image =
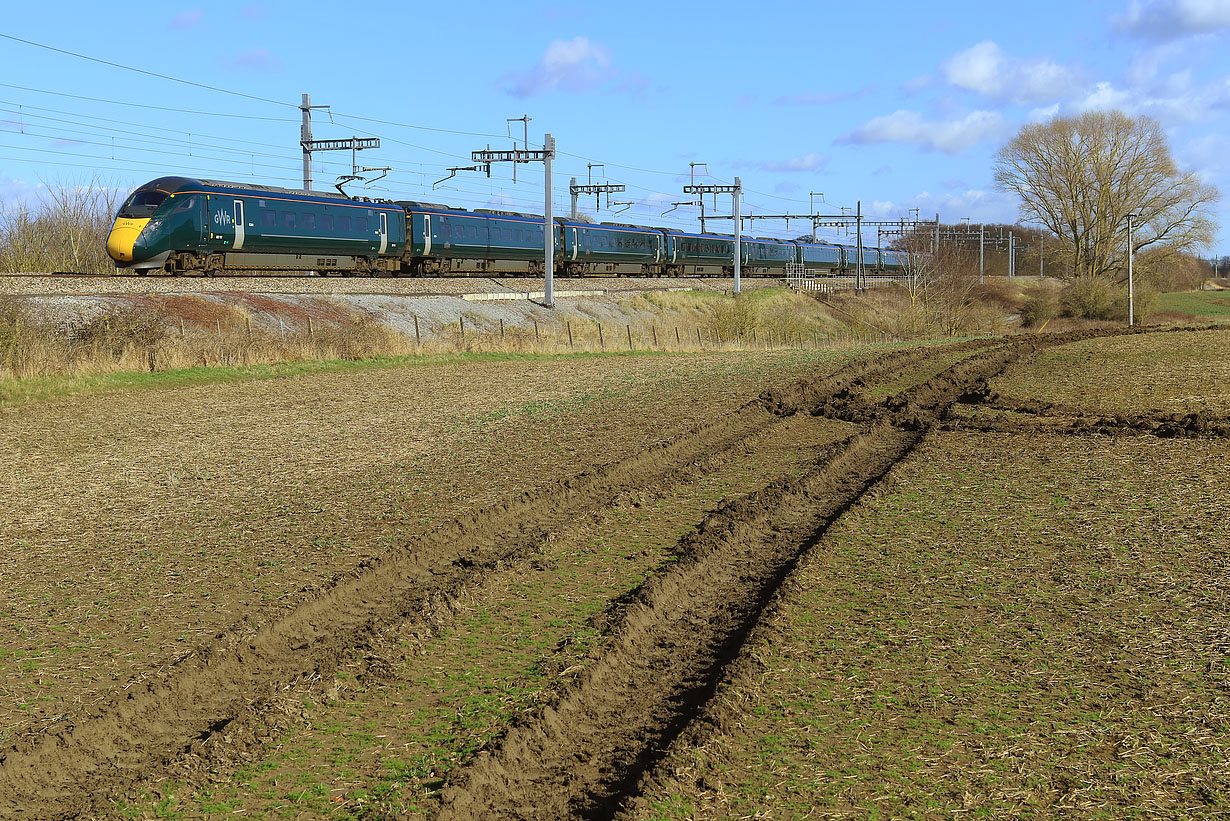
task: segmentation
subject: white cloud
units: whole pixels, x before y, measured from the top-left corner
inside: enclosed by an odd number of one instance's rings
[[[1048,58],[1015,58],[1008,55],[993,41],[987,40],[951,56],[941,64],[941,70],[948,83],[957,88],[978,93],[996,100],[1007,100],[1019,104],[1046,102],[1067,96],[1080,82],[1078,71],[1058,64]]]
[[[1074,101],[1067,107],[1075,112],[1116,109],[1132,116],[1145,115],[1154,117],[1167,126],[1209,121],[1230,107],[1230,79],[1223,78],[1213,83],[1188,89],[1190,78],[1184,72],[1170,76],[1169,81],[1152,90],[1132,90],[1117,88],[1110,82],[1100,82],[1085,96]]]
[[[1056,103],[1050,106],[1037,108],[1031,110],[1028,115],[1028,121],[1033,122],[1044,122],[1049,120],[1058,114],[1060,109],[1060,104]]]
[[[1011,223],[1017,220],[1017,204],[1014,198],[1006,194],[992,190],[971,188],[961,192],[936,195],[926,191],[899,200],[875,201],[865,216],[890,219],[908,217],[910,209],[918,208],[922,219],[932,219],[938,212],[942,222],[955,223],[968,216],[973,225],[984,223]]]
[[[997,111],[974,111],[958,121],[925,121],[919,112],[899,110],[892,114],[876,117],[839,138],[838,143],[872,144],[879,143],[900,143],[915,144],[929,150],[937,150],[956,155],[981,141],[1000,137],[1004,131],[1004,120]]]
[[[1121,30],[1146,39],[1166,40],[1197,34],[1212,33],[1230,26],[1230,0],[1130,0],[1123,14],[1112,17],[1112,24]]]
[[[504,78],[506,90],[517,97],[522,98],[549,91],[560,90],[574,92],[583,91],[603,84],[615,78],[619,73],[612,68],[611,54],[608,48],[585,37],[578,36],[568,40],[555,40],[549,43],[538,63],[527,71],[509,74]]]

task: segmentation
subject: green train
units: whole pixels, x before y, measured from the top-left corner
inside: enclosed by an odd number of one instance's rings
[[[215,275],[238,271],[397,276],[538,275],[543,273],[546,240],[542,217],[494,210],[465,210],[437,204],[349,198],[344,195],[178,177],[162,177],[137,188],[121,206],[108,237],[107,250],[119,270],[174,275]],[[555,272],[562,276],[729,276],[733,274],[734,236],[612,223],[595,224],[562,218],[552,221]],[[750,237],[740,239],[741,271],[748,276],[783,276],[792,263],[823,275],[851,272],[858,266],[857,249],[840,245]],[[896,273],[908,266],[906,252],[863,249],[863,270],[872,273]]]

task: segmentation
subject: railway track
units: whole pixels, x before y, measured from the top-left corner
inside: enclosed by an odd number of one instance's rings
[[[542,278],[524,277],[309,277],[284,275],[195,277],[129,276],[59,272],[45,273],[0,274],[0,295],[26,296],[183,294],[225,292],[399,296],[457,296],[474,293],[543,291]],[[733,280],[694,277],[676,278],[592,277],[573,279],[556,278],[556,289],[614,292],[643,292],[675,289],[729,291],[733,286]],[[744,289],[779,286],[781,279],[743,280]]]

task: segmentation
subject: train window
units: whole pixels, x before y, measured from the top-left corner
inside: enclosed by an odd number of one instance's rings
[[[366,234],[368,230],[368,224],[365,216],[361,216],[354,219],[354,228],[357,233]]]
[[[339,215],[338,220],[338,228],[340,232],[348,233],[352,230],[351,217],[348,215]]]
[[[330,214],[321,214],[319,222],[320,228],[325,231],[332,232],[334,228],[334,217]]]
[[[282,220],[282,227],[288,229],[292,229],[296,228],[297,216],[296,212],[281,212]]]
[[[276,211],[272,209],[266,209],[261,212],[261,226],[264,228],[272,228],[276,227],[277,221]]]
[[[302,213],[302,220],[301,224],[304,229],[313,230],[316,228],[316,215],[311,213]]]
[[[168,197],[167,192],[146,189],[134,192],[121,208],[118,216],[122,218],[141,218],[150,217],[155,211]]]

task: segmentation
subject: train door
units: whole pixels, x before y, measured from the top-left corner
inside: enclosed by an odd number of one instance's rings
[[[244,204],[243,200],[237,199],[233,201],[234,211],[234,241],[232,246],[233,250],[242,250],[246,236],[246,227],[244,211]]]
[[[388,232],[387,213],[382,211],[378,214],[379,236],[379,254],[383,255],[386,251],[388,246]]]
[[[423,256],[430,256],[432,248],[432,228],[430,215],[424,214],[424,227],[423,231],[424,237],[424,243]]]

